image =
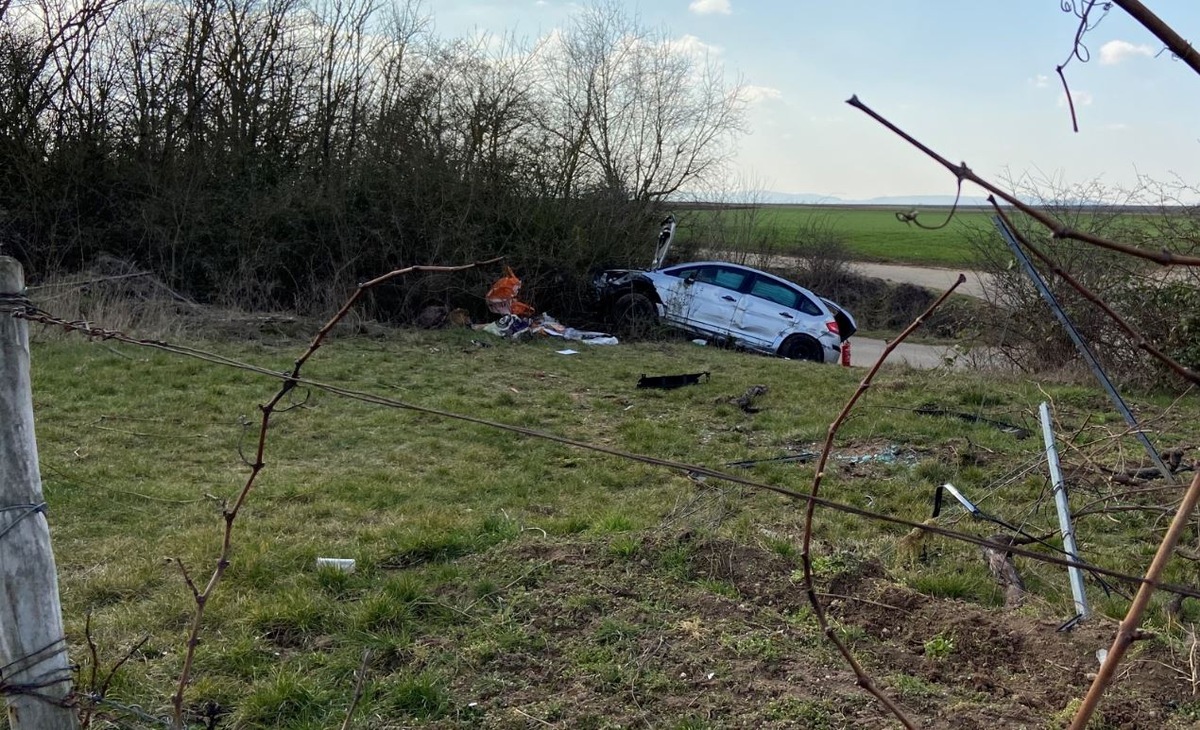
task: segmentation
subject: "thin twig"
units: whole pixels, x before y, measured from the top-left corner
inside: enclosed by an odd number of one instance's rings
[[[492,260],[459,266],[412,266],[390,272],[360,285],[344,304],[318,331],[302,354],[296,360],[290,372],[284,374],[282,383],[273,397],[259,408],[261,414],[254,461],[250,463],[250,473],[231,507],[222,510],[225,523],[218,560],[203,590],[197,591],[189,575],[184,571],[185,580],[193,593],[196,606],[192,619],[182,667],[173,701],[173,722],[176,730],[182,730],[184,693],[190,677],[206,607],[229,565],[232,548],[233,527],[239,513],[252,491],[265,465],[264,455],[272,417],[284,400],[300,383],[300,370],[322,345],[328,334],[347,314],[364,293],[373,287],[400,276],[415,272],[457,272],[496,262],[501,259]]]
[[[126,652],[113,666],[108,672],[97,693],[99,697],[103,698],[106,694],[109,687],[119,668],[125,663],[150,639],[150,634],[145,635]]]
[[[93,692],[96,687],[98,664],[98,652],[91,630],[92,611],[89,609],[86,614],[85,623],[85,637],[89,652],[91,663],[87,688],[89,692]],[[90,702],[82,705],[80,715],[80,726],[85,729],[89,728],[95,704]]]
[[[1101,298],[1079,282],[1049,257],[1020,234],[992,195],[987,198],[1008,229],[1020,244],[1051,269],[1052,272],[1072,287],[1082,296],[1098,308],[1115,324],[1132,339],[1138,348],[1148,353],[1182,378],[1194,384],[1200,384],[1200,374],[1186,367],[1151,343],[1116,312]]]
[[[27,287],[26,291],[30,292],[53,288],[81,287],[99,283],[152,276],[153,272],[148,271],[117,275],[71,282],[57,282]]]
[[[1062,83],[1064,92],[1069,106],[1072,123],[1073,131],[1078,133],[1079,129],[1074,101],[1064,71],[1067,65],[1076,57],[1085,64],[1090,58],[1090,51],[1083,42],[1084,36],[1098,25],[1099,21],[1093,24],[1090,20],[1090,14],[1096,4],[1097,0],[1083,0],[1083,9],[1076,9],[1073,0],[1066,0],[1059,6],[1066,12],[1073,12],[1079,20],[1071,51],[1066,60],[1055,69]],[[1102,20],[1109,7],[1106,3],[1103,7]]]
[[[356,680],[355,688],[351,703],[348,708],[342,725],[340,730],[349,730],[355,710],[363,695],[365,687],[365,683],[368,672],[368,668],[372,653],[369,648],[364,650],[361,662],[359,667],[355,674]]]
[[[1126,651],[1139,634],[1139,628],[1157,582],[1170,558],[1200,499],[1200,472],[1193,479],[1167,532],[1146,573],[1145,578],[1120,626],[1097,675],[1074,717],[1068,730],[1085,730]]]
[[[894,702],[879,689],[829,623],[816,589],[811,557],[811,547],[816,500],[837,431],[848,416],[859,399],[869,388],[874,377],[890,353],[926,320],[967,278],[961,273],[955,283],[934,302],[903,331],[885,347],[879,358],[865,376],[842,410],[829,427],[824,446],[818,460],[806,508],[801,556],[804,573],[804,586],[822,632],[835,646],[855,673],[858,685],[878,700],[907,728],[915,730],[916,726]]]
[[[1054,220],[1051,216],[1028,205],[1014,195],[1003,190],[977,175],[963,163],[956,165],[916,139],[862,102],[855,95],[846,102],[851,106],[862,111],[951,172],[957,179],[970,181],[1031,217],[1050,230],[1055,238],[1075,240],[1105,249],[1115,251],[1165,265],[1200,266],[1200,256],[1179,254],[1166,250],[1155,252],[1116,242],[1094,235],[1074,230]]]

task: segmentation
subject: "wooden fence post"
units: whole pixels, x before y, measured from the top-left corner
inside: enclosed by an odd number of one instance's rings
[[[32,403],[28,333],[26,321],[10,316],[23,305],[24,281],[20,264],[13,258],[0,256],[0,686],[5,696],[9,724],[13,730],[72,730],[79,726],[75,707],[67,705],[72,693],[72,675],[63,628],[55,562],[51,546],[37,456]]]

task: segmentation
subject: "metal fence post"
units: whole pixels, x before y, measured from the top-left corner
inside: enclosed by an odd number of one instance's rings
[[[0,592],[0,686],[5,696],[9,725],[15,730],[73,730],[79,726],[75,710],[67,704],[72,691],[71,674],[63,626],[57,578],[39,472],[32,403],[27,323],[10,315],[25,306],[23,272],[17,260],[0,255]]]
[[[1072,525],[1067,495],[1058,457],[1048,403],[1042,402],[1040,406],[1040,413],[1047,458],[1051,475],[1053,490],[1065,552],[1073,562],[1081,562],[1079,556]],[[1086,618],[1090,615],[1084,584],[1083,569],[1070,565],[1068,572],[1077,615]]]
[[[1177,484],[1176,479],[1142,429],[1091,350],[1044,281],[1001,217],[995,215],[993,222],[1023,270],[1064,328],[1078,351],[1104,389],[1110,399],[1162,475],[1169,484]]]

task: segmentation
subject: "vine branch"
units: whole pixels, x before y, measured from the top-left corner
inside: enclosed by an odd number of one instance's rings
[[[446,273],[462,271],[498,262],[501,258],[494,259],[458,266],[413,266],[395,270],[359,285],[343,305],[316,333],[306,349],[295,361],[291,370],[282,375],[283,381],[274,396],[266,403],[259,406],[260,414],[258,439],[253,462],[248,461],[250,472],[232,507],[223,507],[224,528],[218,560],[203,590],[197,590],[197,585],[180,562],[184,580],[193,594],[196,608],[191,621],[183,664],[173,699],[173,727],[180,730],[184,727],[183,716],[184,693],[190,678],[207,605],[230,563],[234,523],[265,466],[264,455],[273,413],[286,411],[290,406],[277,407],[300,383],[300,373],[303,366],[323,344],[330,331],[345,317],[366,291],[385,282],[413,272],[434,273]]]
[[[1054,238],[1069,239],[1154,262],[1164,266],[1179,265],[1200,268],[1200,256],[1178,254],[1167,250],[1156,252],[1109,240],[1099,236],[1075,230],[1056,221],[1049,215],[1031,206],[971,171],[965,163],[954,164],[863,103],[854,95],[846,103],[871,117],[955,175],[956,179],[969,181],[1033,218],[1050,231]]]
[[[811,557],[811,545],[816,501],[837,432],[847,418],[857,402],[870,386],[874,377],[890,353],[926,320],[967,278],[961,273],[955,283],[934,302],[893,340],[889,342],[875,363],[865,376],[842,410],[829,427],[823,449],[818,459],[815,474],[806,507],[801,557],[804,573],[804,586],[822,632],[829,641],[834,644],[856,675],[857,684],[880,702],[907,728],[915,730],[916,726],[909,720],[900,707],[878,688],[847,646],[829,624],[822,604],[816,589]]]

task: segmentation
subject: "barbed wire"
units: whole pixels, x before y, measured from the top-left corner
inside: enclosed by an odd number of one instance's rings
[[[0,292],[0,314],[12,314],[29,311],[35,309],[25,292],[15,293],[6,293]]]
[[[15,659],[0,667],[0,696],[19,695],[30,697],[61,707],[70,707],[75,705],[75,697],[69,693],[60,693],[50,694],[42,690],[72,682],[77,667],[69,663],[40,673],[35,673],[36,668],[48,662],[58,660],[67,655],[68,648],[66,638],[60,637],[42,647]],[[31,675],[15,682],[13,676]]]
[[[43,502],[34,504],[22,504],[0,507],[0,513],[4,513],[19,510],[24,510],[16,518],[0,531],[0,538],[2,538],[14,529],[26,518],[34,514],[44,513],[47,508],[47,502]]]

